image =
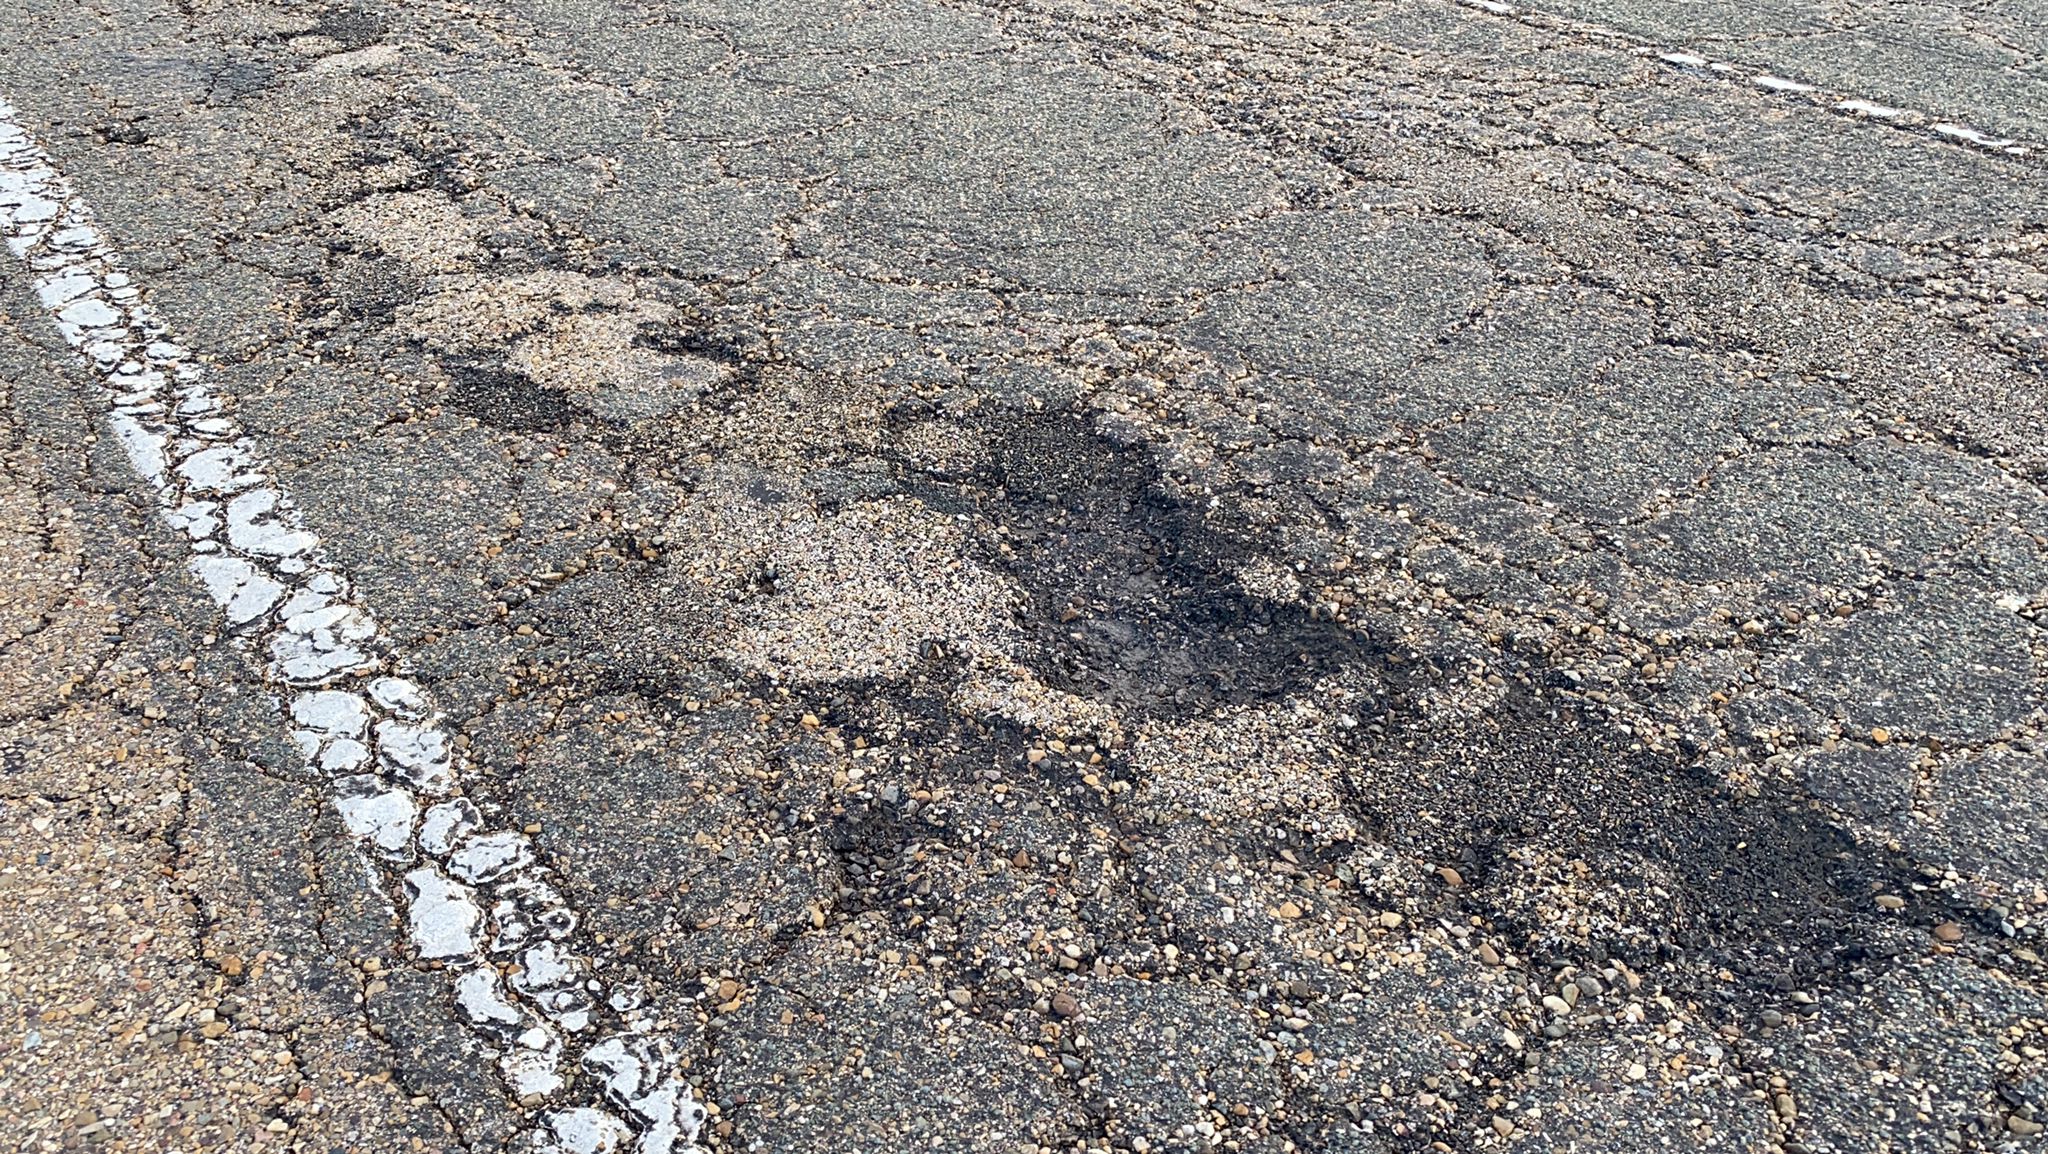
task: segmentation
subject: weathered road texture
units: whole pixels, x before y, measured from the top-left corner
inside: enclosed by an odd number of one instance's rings
[[[2039,142],[2037,19],[1904,6],[1685,27],[1676,6],[1555,10],[1626,34],[1421,0],[1323,5],[398,3],[25,2],[0,10],[0,78],[178,331],[219,358],[213,380],[466,739],[484,797],[527,826],[583,914],[584,947],[633,961],[684,1038],[714,1146],[740,1150],[1931,1151],[2037,1148],[2048,1105],[2048,781],[2042,668],[2048,660],[2048,174],[2040,160],[1941,139],[1931,117]],[[133,1051],[84,1047],[129,1016],[180,1058],[105,1094],[99,1136],[132,1149],[198,1148],[156,1116],[235,1118],[235,1104],[331,1077],[334,1114],[267,1106],[257,1131],[324,1151],[337,1115],[363,1148],[496,1149],[523,1116],[471,1056],[440,977],[412,963],[293,750],[261,723],[259,674],[217,639],[106,445],[49,367],[63,355],[9,278],[12,445],[9,568],[48,568],[5,607],[9,687],[77,675],[70,698],[11,693],[6,759],[10,963],[5,1052],[10,1128],[61,1144],[85,1128],[77,1086]],[[1641,52],[1687,48],[1927,115],[1892,126]],[[154,926],[156,1002],[113,961],[119,917]],[[85,889],[83,861],[148,881],[111,904]],[[1893,58],[1840,52],[1808,25],[1896,45]],[[237,1028],[192,1031],[160,1001],[194,1002]],[[60,601],[118,606],[119,630]]]
[[[1950,117],[1990,122],[2037,141],[2048,135],[2048,12],[2040,4],[1870,3],[1720,3],[1704,5],[1665,0],[1544,0],[1532,7],[1671,48],[1727,56],[1779,70],[1785,78],[1853,90],[1858,97]]]
[[[309,1150],[405,1151],[418,1136],[444,1146],[451,1131],[425,1099],[411,1100],[393,1076],[393,1050],[365,1026],[356,1003],[384,964],[336,930],[351,910],[380,910],[347,838],[311,783],[262,772],[240,752],[253,702],[200,640],[207,619],[177,578],[176,545],[159,537],[111,436],[92,444],[85,385],[52,370],[70,360],[40,311],[10,298],[0,310],[0,669],[0,966],[0,1133],[6,1149],[245,1150],[301,1139]],[[384,938],[397,928],[378,916]]]

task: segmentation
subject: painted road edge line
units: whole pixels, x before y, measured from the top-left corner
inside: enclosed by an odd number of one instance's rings
[[[1758,88],[1782,96],[1804,98],[1815,105],[1854,118],[1886,124],[1891,127],[1921,132],[1946,141],[2013,157],[2036,157],[2044,150],[2039,143],[1993,134],[1970,126],[1911,109],[1888,106],[1840,92],[1830,93],[1821,85],[1783,77],[1749,65],[1712,59],[1694,52],[1659,46],[1637,35],[1533,7],[1516,5],[1498,0],[1453,0],[1455,4],[1497,17],[1511,19],[1533,28],[1572,33],[1631,46],[1636,55],[1654,58],[1658,63],[1679,71],[1726,80],[1746,80]]]
[[[612,978],[604,958],[577,951],[577,919],[522,829],[493,828],[485,811],[461,792],[465,759],[422,688],[395,673],[388,640],[229,410],[209,391],[203,366],[153,315],[84,201],[0,97],[0,236],[27,268],[29,286],[99,384],[109,427],[138,474],[154,491],[164,521],[189,544],[189,574],[223,612],[227,633],[264,663],[282,725],[327,783],[330,800],[388,891],[397,895],[417,958],[450,968],[459,1016],[497,1067],[512,1098],[534,1112],[523,1140],[539,1154],[678,1154],[693,1147],[705,1115],[677,1068],[677,1057],[634,984]]]

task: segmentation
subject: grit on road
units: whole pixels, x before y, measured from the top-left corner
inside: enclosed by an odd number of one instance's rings
[[[1693,6],[1655,0],[1092,2],[22,0],[0,11],[0,423],[0,1147],[39,1150],[1063,1151],[2025,1151],[2048,1125],[2048,381],[2048,13],[2037,5]]]

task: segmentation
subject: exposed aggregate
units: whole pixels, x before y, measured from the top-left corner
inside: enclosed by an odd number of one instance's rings
[[[577,942],[636,971],[707,1114],[703,1143],[747,1150],[1997,1150],[2038,1143],[2048,1099],[2043,782],[2048,413],[2040,402],[2046,216],[2023,100],[1951,108],[1931,71],[1852,83],[1782,44],[1692,43],[1653,5],[1566,20],[1421,2],[1325,6],[1034,3],[865,9],[502,3],[472,5],[220,6],[14,31],[92,63],[132,52],[166,64],[94,95],[19,54],[17,92],[157,286],[151,304],[223,361],[209,378],[438,708],[465,780],[579,914]],[[459,1008],[392,930],[325,897],[355,956],[393,958],[363,1016],[398,1039],[397,1075],[475,1150],[511,1139],[503,1092],[467,1072]]]

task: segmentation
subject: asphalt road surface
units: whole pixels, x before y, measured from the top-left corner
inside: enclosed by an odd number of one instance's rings
[[[9,0],[0,13],[0,761],[0,1148],[8,1151],[1067,1152],[1923,1152],[2048,1150],[2048,7],[2013,3],[1368,2],[629,0]]]

